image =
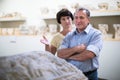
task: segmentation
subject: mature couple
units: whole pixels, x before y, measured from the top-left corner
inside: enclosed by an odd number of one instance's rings
[[[57,52],[57,56],[64,59],[68,62],[72,64],[82,71],[88,78],[90,80],[98,80],[98,75],[97,70],[99,66],[99,62],[98,60],[103,43],[102,36],[101,32],[93,27],[92,26],[90,23],[90,11],[88,9],[84,8],[77,8],[73,15],[72,14],[68,9],[63,9],[58,12],[56,16],[57,21],[63,28],[63,30],[55,35],[52,40],[50,45],[49,43],[48,45],[48,41],[46,37],[44,36],[43,35],[43,39],[40,41],[45,44],[46,50],[49,51],[54,54]],[[76,29],[74,30],[72,30],[72,22],[74,19],[74,23],[76,27]]]

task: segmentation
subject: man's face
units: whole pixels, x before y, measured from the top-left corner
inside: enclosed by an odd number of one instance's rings
[[[85,11],[83,10],[79,11],[77,11],[74,15],[74,22],[76,26],[77,29],[81,31],[83,31],[87,26],[89,22],[89,18],[87,16]]]

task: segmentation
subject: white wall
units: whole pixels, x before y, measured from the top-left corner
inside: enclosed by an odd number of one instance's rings
[[[0,56],[7,56],[21,53],[25,52],[34,51],[44,51],[45,49],[43,48],[45,48],[43,44],[39,42],[41,41],[40,40],[41,36],[0,36]]]
[[[105,41],[104,44],[103,48],[101,52],[101,55],[99,60],[100,62],[100,66],[98,71],[99,73],[99,77],[102,78],[110,80],[119,80],[120,78],[119,73],[120,75],[120,68],[119,70],[120,66],[119,64],[120,58],[120,41]],[[43,44],[39,42],[41,41],[40,40],[41,36],[0,36],[0,56],[7,56],[21,53],[25,52],[34,51],[42,51],[46,50],[43,48],[45,48]],[[49,39],[51,38],[50,36]]]
[[[100,63],[99,72],[99,77],[104,78],[110,80],[120,80],[120,68],[119,70],[120,66],[119,64],[120,58],[120,41],[105,41],[104,44],[103,48],[101,52],[100,61],[99,59]]]
[[[50,9],[55,9],[55,10],[57,9],[58,10],[60,6],[60,5],[64,5],[68,7],[69,9],[73,4],[77,3],[81,4],[79,5],[82,6],[87,7],[85,6],[93,7],[97,9],[98,9],[98,3],[105,2],[109,3],[109,8],[111,9],[115,8],[114,9],[118,6],[116,6],[116,1],[119,1],[117,0],[4,0],[1,2],[0,11],[5,13],[16,12],[20,12],[26,16],[29,17],[34,17],[40,15],[40,9],[41,7],[45,7],[45,6]]]

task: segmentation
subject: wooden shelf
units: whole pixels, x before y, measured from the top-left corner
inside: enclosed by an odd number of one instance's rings
[[[120,16],[120,10],[103,10],[105,11],[101,10],[97,10],[95,11],[91,11],[91,17],[95,17],[104,16]],[[50,13],[42,15],[42,19],[55,19],[56,18],[56,14],[48,14]]]
[[[0,22],[11,21],[25,21],[25,18],[0,18]]]
[[[102,11],[104,10],[100,10],[98,11],[91,11],[91,17],[102,16],[120,16],[120,9],[119,11],[117,10],[110,10]]]
[[[113,39],[104,39],[104,41],[120,41],[120,39],[116,39],[112,38]]]

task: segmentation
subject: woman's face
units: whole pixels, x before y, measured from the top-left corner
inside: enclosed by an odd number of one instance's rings
[[[72,26],[72,20],[70,16],[62,16],[60,20],[61,24],[63,28],[64,29],[71,28]]]

